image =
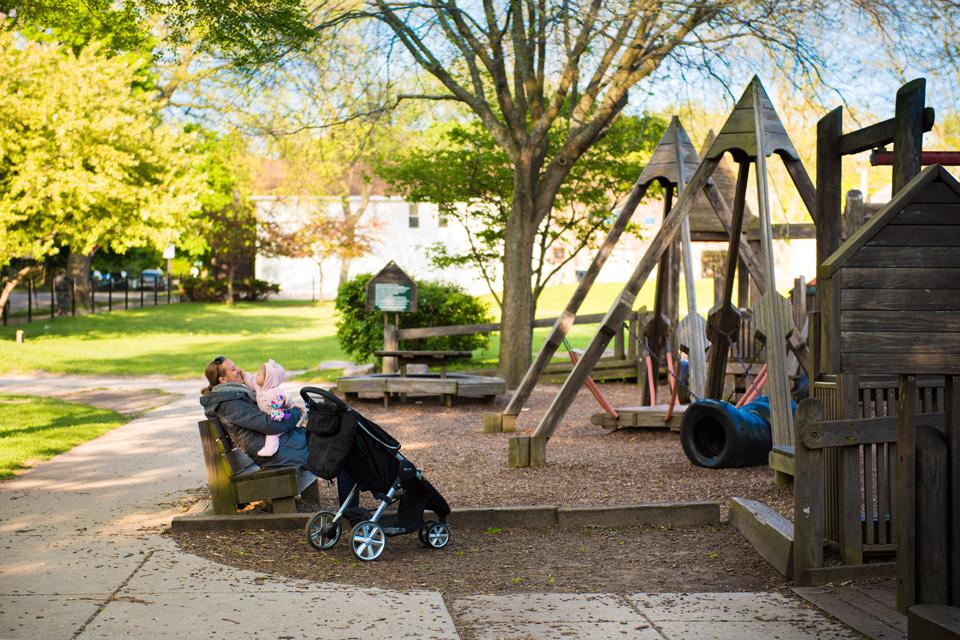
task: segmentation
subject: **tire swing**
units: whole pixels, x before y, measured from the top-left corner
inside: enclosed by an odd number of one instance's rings
[[[721,400],[705,399],[690,404],[683,417],[680,433],[681,445],[688,459],[695,465],[712,469],[733,468],[766,464],[772,445],[769,399],[762,395],[754,401],[740,408]]]

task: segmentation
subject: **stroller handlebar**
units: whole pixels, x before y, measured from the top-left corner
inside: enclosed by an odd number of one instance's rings
[[[300,388],[300,394],[306,405],[316,401],[310,396],[319,396],[326,402],[328,402],[344,410],[348,408],[346,404],[330,391],[317,387],[308,386]]]

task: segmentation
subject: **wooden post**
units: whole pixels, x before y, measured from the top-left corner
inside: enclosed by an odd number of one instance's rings
[[[687,310],[687,317],[692,325],[687,331],[690,390],[695,398],[702,398],[705,392],[706,382],[706,346],[705,323],[698,313],[696,295],[696,276],[693,265],[691,232],[689,219],[685,218],[681,223],[681,241]],[[677,143],[675,150],[678,173],[678,191],[682,191],[686,182],[686,169]],[[677,319],[673,318],[674,326],[679,326]]]
[[[628,280],[624,288],[607,313],[602,324],[578,363],[574,367],[542,419],[534,435],[550,438],[589,374],[614,334],[614,330],[620,328],[631,311],[640,288],[677,232],[682,221],[688,214],[700,190],[704,188],[719,163],[718,159],[703,159],[676,204],[664,221]]]
[[[950,553],[948,573],[951,577],[950,592],[950,604],[955,607],[960,607],[960,376],[945,376],[944,404],[945,419],[944,423],[948,449],[949,471],[949,503],[948,507],[950,539],[949,545]]]
[[[859,518],[852,515],[859,514],[862,503],[860,488],[860,447],[846,446],[839,449],[839,514],[841,519],[840,540],[840,550],[843,563],[849,565],[863,564],[862,543],[862,531]],[[861,418],[859,404],[859,376],[855,374],[837,374],[837,390],[844,417],[849,418]]]
[[[903,85],[896,94],[895,123],[891,197],[896,195],[912,178],[919,174],[921,169],[922,143],[924,127],[925,80],[920,78]]]
[[[108,275],[109,279],[108,280],[108,312],[112,312],[112,277]]]
[[[822,406],[819,400],[809,399],[801,402],[797,410],[796,421],[794,496],[794,582],[799,585],[809,584],[808,569],[823,567],[823,497],[824,489],[823,456],[822,450],[805,448],[802,441],[805,433],[816,428],[817,423],[823,420]]]
[[[126,277],[124,277],[124,309],[127,310],[129,309],[129,279]]]
[[[843,220],[843,228],[844,238],[848,238],[860,228],[865,223],[865,216],[863,194],[858,190],[851,190],[847,192]]]
[[[745,265],[753,284],[756,289],[755,296],[758,297],[765,292],[765,278],[760,258],[758,257],[759,245],[749,241],[741,230],[739,250],[740,258]],[[710,182],[704,188],[704,193],[725,229],[729,237],[732,232],[733,226],[734,212],[730,210],[715,184]]]
[[[503,416],[518,416],[541,375],[572,326],[577,312],[599,273],[615,246],[649,187],[650,181],[642,184],[638,181],[633,187],[611,229],[563,311],[554,324],[550,334],[534,360],[531,364],[503,412]]]
[[[389,317],[389,313],[384,313],[384,328],[383,351],[397,351],[399,348],[397,334],[398,329],[397,324],[391,323]],[[381,372],[387,374],[394,374],[398,372],[398,361],[396,357],[384,357],[382,360],[382,367]]]
[[[774,454],[778,445],[790,447],[794,444],[793,421],[789,385],[785,368],[785,346],[787,336],[784,331],[784,308],[780,301],[782,297],[777,293],[772,240],[772,224],[769,205],[764,137],[763,110],[759,91],[754,91],[752,95],[756,136],[756,176],[764,277],[768,285],[767,291],[759,302],[758,307],[766,318],[767,358],[768,375],[767,392],[770,402]]]
[[[746,308],[750,306],[750,279],[746,264],[741,258],[739,261],[738,271],[738,291],[737,306],[740,308]]]
[[[647,349],[651,358],[653,377],[651,384],[656,385],[660,371],[660,363],[663,359],[663,347],[671,326],[670,321],[673,313],[671,292],[678,287],[678,276],[674,270],[675,262],[674,257],[677,251],[676,242],[671,241],[660,259],[657,273],[653,319],[643,328]],[[673,199],[673,185],[666,188],[663,203],[663,219],[667,217],[672,207]],[[643,405],[652,405],[654,392],[646,384],[643,388]]]
[[[33,293],[34,289],[32,276],[27,278],[28,288],[28,298],[27,321],[28,323],[32,322],[33,305]]]
[[[520,468],[530,466],[530,444],[531,438],[528,436],[511,436],[508,442],[508,463],[510,467]]]
[[[54,282],[54,278],[52,276],[50,279],[50,319],[53,320],[55,316],[56,308],[56,302]]]
[[[897,609],[904,614],[909,607],[916,603],[915,579],[916,573],[916,509],[915,505],[916,485],[916,427],[915,423],[917,398],[916,379],[914,375],[900,375],[900,384],[897,441],[897,485],[896,489],[898,516],[896,523],[898,544],[897,551]]]
[[[708,336],[711,342],[709,365],[705,385],[706,398],[722,399],[728,353],[732,342],[731,338],[737,335],[740,325],[740,315],[738,310],[731,305],[735,271],[739,260],[747,188],[749,180],[749,162],[739,162],[733,209],[732,227],[730,232],[724,277],[724,287],[722,299],[709,315]]]
[[[817,125],[817,152],[816,225],[817,265],[822,264],[840,245],[842,241],[841,197],[842,159],[840,144],[842,132],[843,107],[838,107],[820,119]]]

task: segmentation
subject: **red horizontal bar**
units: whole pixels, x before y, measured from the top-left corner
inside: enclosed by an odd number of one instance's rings
[[[924,151],[921,155],[921,165],[929,165],[938,164],[948,166],[960,166],[960,151]],[[884,150],[875,150],[871,152],[870,161],[872,166],[889,166],[893,164],[893,152]]]

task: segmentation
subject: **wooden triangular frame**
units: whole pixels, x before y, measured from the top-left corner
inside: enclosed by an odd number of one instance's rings
[[[773,153],[780,155],[810,215],[814,217],[815,190],[759,79],[754,76],[710,149],[683,190],[616,300],[607,313],[599,330],[568,377],[540,422],[534,436],[550,439],[576,395],[612,337],[631,311],[638,292],[688,215],[696,194],[707,186],[723,154],[728,151],[743,163],[755,163],[761,224],[762,276],[756,278],[759,287],[774,282],[772,247],[772,229],[769,211],[766,166],[766,156]],[[767,335],[768,344],[784,344],[784,349],[767,349],[775,445],[784,448],[793,446],[792,415],[784,365],[786,338],[778,317],[782,312],[780,304],[765,303],[761,300],[761,314],[767,313],[764,323],[772,335]],[[746,239],[741,237],[739,250],[749,265]],[[764,132],[768,124],[774,128],[769,140]],[[770,301],[777,294],[771,286],[771,295],[765,296]],[[738,219],[730,222],[742,222],[742,208]],[[743,234],[734,232],[736,238]]]
[[[703,174],[702,183],[691,194],[686,207],[693,205],[693,197],[702,190],[724,228],[730,233],[733,223],[733,214],[716,185],[708,179],[720,161],[713,162],[709,172],[702,172],[699,157],[678,119],[674,117],[654,151],[649,162],[632,188],[611,228],[563,311],[555,322],[549,335],[501,414],[490,414],[484,420],[496,422],[501,429],[510,430],[545,369],[573,325],[578,310],[637,207],[652,183],[656,181],[666,185],[670,195],[682,173],[685,178],[689,170],[696,166],[695,176]],[[762,271],[760,263],[743,238],[741,257],[762,292]],[[596,361],[593,361],[584,375],[582,385]],[[672,207],[666,207],[664,219],[668,217]],[[672,241],[675,231],[664,242]],[[687,191],[686,184],[678,193]]]

